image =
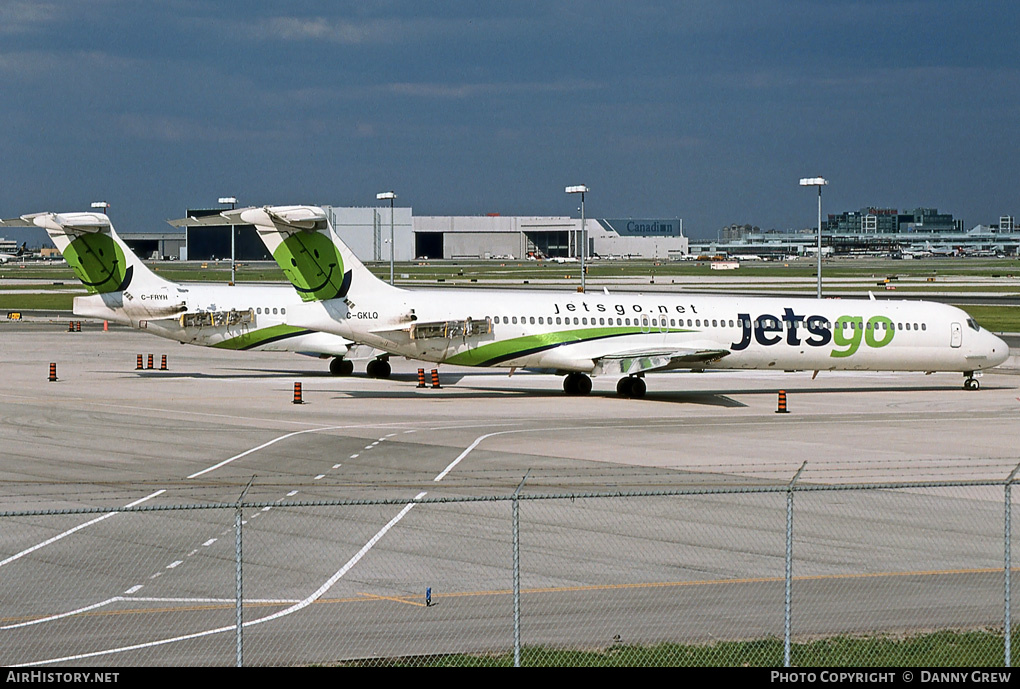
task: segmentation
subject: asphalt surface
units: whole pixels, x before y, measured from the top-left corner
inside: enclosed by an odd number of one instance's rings
[[[245,663],[278,665],[459,651],[485,652],[511,649],[513,616],[511,502],[500,499],[520,489],[522,642],[601,649],[619,643],[782,637],[787,495],[785,491],[615,498],[533,499],[567,494],[783,487],[801,470],[799,486],[898,482],[1004,480],[1020,461],[1014,436],[1020,411],[1020,376],[987,372],[979,392],[964,391],[959,374],[797,373],[677,373],[649,376],[646,399],[619,399],[612,379],[596,379],[591,397],[567,399],[556,376],[440,367],[441,389],[417,388],[417,362],[395,360],[392,379],[348,378],[329,377],[326,362],[290,354],[224,352],[185,346],[131,331],[85,323],[81,333],[66,333],[66,323],[0,323],[0,511],[0,578],[0,663],[76,665],[228,665],[234,663],[234,509],[11,516],[18,511],[234,504],[245,490],[244,523]],[[970,486],[798,492],[794,499],[794,639],[821,635],[1002,625],[1003,487]],[[289,507],[293,501],[390,500],[373,505]],[[136,355],[151,353],[157,368],[166,353],[169,371],[135,370]],[[776,414],[779,389],[787,391],[789,414]],[[426,501],[461,497],[492,500],[411,503],[416,496]],[[294,382],[302,382],[303,405],[293,404]],[[49,362],[57,364],[57,381],[48,381]]]

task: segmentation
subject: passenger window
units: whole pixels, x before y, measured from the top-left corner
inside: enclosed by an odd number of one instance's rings
[[[286,313],[286,309],[281,307],[280,311],[282,315]]]
[[[921,330],[926,330],[926,325],[927,324],[923,323],[921,325]]]
[[[531,324],[535,324],[535,317],[530,317],[529,321]]]
[[[517,317],[515,316],[510,320],[512,320],[512,324],[517,324]]]

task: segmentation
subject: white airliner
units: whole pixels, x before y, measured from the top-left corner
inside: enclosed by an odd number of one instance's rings
[[[349,375],[353,370],[353,363],[348,357],[355,343],[338,335],[288,325],[285,321],[288,308],[301,303],[290,285],[254,285],[232,286],[203,283],[178,283],[158,277],[131,250],[118,235],[105,214],[92,212],[41,213],[22,216],[23,223],[44,228],[90,294],[74,298],[74,315],[99,318],[130,326],[152,334],[190,344],[234,350],[288,351],[330,359],[330,371],[335,375]],[[388,363],[381,359],[372,359],[369,366],[379,372],[384,365],[388,376]],[[377,353],[360,348],[369,359]]]
[[[951,306],[920,301],[828,300],[789,297],[761,298],[668,294],[562,293],[518,290],[400,289],[375,278],[330,229],[324,210],[316,206],[277,206],[224,212],[224,218],[255,225],[263,241],[306,303],[288,308],[285,321],[292,326],[329,332],[411,359],[456,365],[537,369],[565,375],[563,387],[568,395],[588,394],[593,375],[619,375],[617,393],[628,398],[645,395],[645,373],[677,369],[836,370],[962,372],[967,390],[980,387],[973,373],[1002,363],[1010,353],[1005,342],[978,325],[966,312]]]
[[[28,253],[26,247],[27,243],[23,243],[21,247],[13,254],[9,253],[0,253],[0,263],[6,263],[11,260],[25,256]]]

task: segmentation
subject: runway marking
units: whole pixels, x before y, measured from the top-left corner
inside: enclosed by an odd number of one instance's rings
[[[293,432],[285,434],[260,445],[240,453],[200,471],[187,476],[189,479],[198,477],[227,465],[239,459],[282,441],[302,434],[341,429],[346,426],[333,426],[329,427],[321,427]]]
[[[171,569],[175,568],[181,564],[183,564],[183,561],[179,560],[173,562],[166,567],[166,569]]]
[[[405,598],[379,595],[366,593],[359,593],[358,595],[362,597],[374,600],[384,600],[420,607],[427,607],[426,604],[416,600],[410,600]]]
[[[0,567],[5,565],[33,552],[58,541],[78,531],[100,522],[113,516],[120,513],[115,511],[100,516],[92,520],[79,525],[39,543],[4,560],[0,561]],[[127,507],[133,507],[160,495],[166,491],[161,489],[145,497],[124,506]]]
[[[491,437],[504,434],[524,432],[527,429],[517,429],[513,430],[496,432],[480,436],[473,441],[461,454],[433,479],[434,482],[439,482],[449,473],[484,440]]]
[[[324,478],[325,476],[325,474],[320,474],[316,476],[315,476],[313,480],[320,480]]]
[[[406,516],[417,503],[411,502],[404,506],[401,511],[383,527],[350,559],[312,594],[282,610],[262,618],[242,623],[244,627],[252,626],[284,617],[299,611],[317,601],[369,552],[382,537]],[[20,664],[10,666],[16,667],[64,662],[115,654],[116,653],[154,647],[236,630],[235,625],[231,625],[176,637],[110,649]],[[89,610],[109,603],[115,599],[91,606]],[[415,496],[415,501],[423,498],[427,493],[422,492]],[[65,613],[67,615],[76,613]]]
[[[170,598],[117,596],[96,604],[73,611],[25,621],[1,627],[0,630],[11,629],[63,618],[72,615],[109,615],[174,613],[201,610],[232,609],[236,601],[225,598]],[[727,579],[583,585],[551,587],[521,588],[521,594],[563,593],[663,588],[699,587],[770,583],[781,583],[786,580],[780,576],[768,577],[750,577]],[[926,577],[956,575],[1001,574],[1002,568],[974,568],[970,569],[925,570],[912,571],[807,575],[793,577],[794,582],[916,576]],[[321,605],[383,601],[427,607],[412,597],[388,596],[359,592],[356,596],[331,599],[321,598],[312,602]],[[180,607],[134,609],[98,612],[98,608],[115,602],[126,602],[209,603],[213,605]],[[512,595],[512,589],[433,593],[433,599],[446,598],[496,596]],[[275,605],[294,605],[303,602],[296,599],[258,599],[245,602],[245,608]],[[245,625],[266,621],[269,617],[245,623]],[[1012,572],[1020,572],[1020,567],[1014,567]],[[233,626],[224,629],[234,630]],[[12,621],[8,618],[0,621]]]
[[[287,493],[286,497],[293,497],[293,496],[298,494],[300,492],[297,490],[293,490],[288,493]]]

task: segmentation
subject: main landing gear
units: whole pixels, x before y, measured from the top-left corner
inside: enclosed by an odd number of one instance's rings
[[[386,358],[378,358],[369,361],[366,367],[366,373],[369,377],[376,378],[388,378],[391,373],[391,366]],[[353,362],[342,357],[335,357],[330,362],[329,367],[330,373],[334,376],[351,376],[355,368]]]
[[[973,371],[969,372],[964,372],[965,378],[963,386],[965,390],[980,390],[980,383],[977,379],[973,377]]]
[[[354,369],[354,363],[342,357],[335,357],[330,362],[329,367],[330,373],[334,376],[348,376],[352,374]]]
[[[566,375],[563,384],[564,391],[570,396],[581,396],[588,395],[592,388],[592,381],[586,374],[574,372]]]
[[[592,388],[592,381],[586,374],[574,372],[566,375],[563,384],[564,391],[570,396],[581,396],[588,395]],[[636,376],[630,376],[620,379],[617,385],[617,392],[619,396],[627,398],[643,398],[646,392],[646,385],[642,377]]]
[[[366,374],[370,377],[384,379],[389,377],[391,373],[391,366],[386,358],[378,358],[370,361],[369,362],[366,367]]]
[[[646,385],[643,378],[635,376],[629,376],[619,380],[617,386],[617,392],[619,396],[627,398],[640,398],[644,396],[646,392]]]

